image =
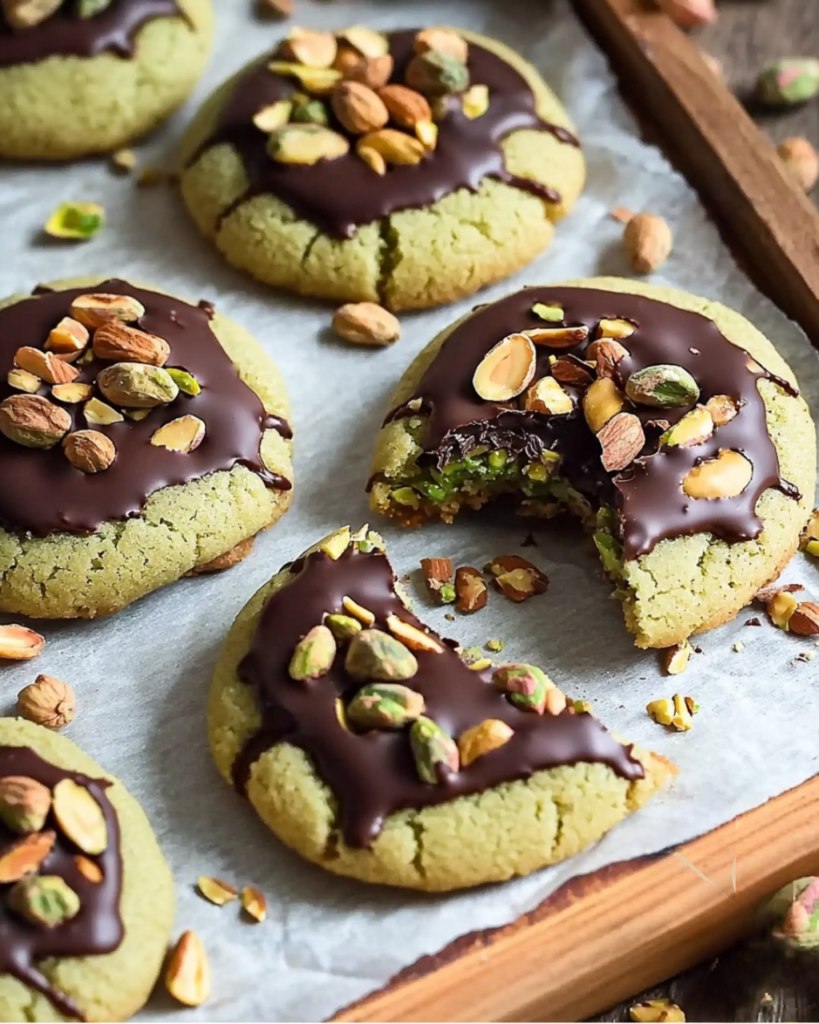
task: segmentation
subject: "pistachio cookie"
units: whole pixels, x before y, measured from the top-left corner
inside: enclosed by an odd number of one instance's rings
[[[413,362],[393,396],[393,405],[378,439],[370,484],[372,508],[409,526],[435,515],[450,523],[463,506],[478,508],[498,495],[514,495],[524,513],[547,518],[566,509],[578,515],[591,532],[639,647],[666,647],[732,618],[764,584],[776,577],[795,551],[815,490],[815,439],[811,417],[790,370],[772,344],[742,316],[724,306],[681,292],[610,277],[527,289],[475,311],[438,336]]]
[[[448,303],[521,269],[551,243],[555,223],[570,211],[584,183],[585,163],[565,110],[534,69],[504,44],[472,33],[441,29],[379,33],[360,27],[336,34],[298,29],[273,52],[242,71],[210,98],[191,127],[183,149],[182,195],[199,228],[233,264],[264,282],[304,294],[339,300],[372,300],[398,310]]]
[[[225,567],[242,558],[247,540],[276,521],[290,505],[292,472],[288,401],[277,368],[248,333],[203,301],[196,307],[174,296],[118,280],[93,278],[61,282],[38,288],[32,297],[14,296],[0,305],[0,479],[10,482],[0,489],[0,611],[45,618],[92,617],[117,611],[142,596],[191,572]]]
[[[377,533],[343,528],[285,567],[243,608],[230,633],[215,672],[209,708],[209,737],[220,773],[246,795],[263,821],[289,846],[327,870],[367,881],[439,892],[505,880],[566,859],[592,843],[648,800],[674,769],[662,758],[616,741],[590,713],[579,711],[537,666],[519,664],[478,671],[468,667],[453,647],[430,632],[405,606]]]
[[[144,813],[123,786],[67,739],[20,719],[0,718],[0,1021],[122,1021],[144,1006],[161,968],[174,915],[173,880]]]
[[[186,99],[204,69],[213,34],[212,0],[2,0],[0,7],[0,156],[22,159],[64,160],[117,149],[152,130]]]

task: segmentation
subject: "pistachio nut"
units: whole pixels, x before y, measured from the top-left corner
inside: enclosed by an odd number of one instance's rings
[[[514,730],[504,722],[498,719],[488,719],[467,730],[458,737],[458,747],[461,765],[466,767],[479,758],[505,745],[514,736]]]
[[[377,629],[368,628],[355,635],[350,641],[345,660],[345,669],[355,680],[368,681],[393,682],[412,678],[418,672],[418,663],[411,651],[400,641],[389,634]]]
[[[45,225],[44,231],[52,237],[67,240],[83,241],[91,239],[105,224],[105,212],[103,207],[98,204],[90,202],[64,202],[52,213]]]
[[[0,820],[7,828],[16,833],[38,833],[44,827],[52,802],[51,789],[34,779],[23,776],[0,776]]]
[[[330,671],[336,655],[337,647],[334,635],[326,625],[319,625],[312,628],[297,644],[289,664],[289,674],[292,679],[304,682],[322,677]]]
[[[622,410],[625,398],[612,379],[605,377],[594,381],[585,393],[582,401],[584,414],[588,424],[594,433],[598,433],[606,423]]]
[[[423,782],[434,785],[441,783],[446,774],[459,772],[460,758],[458,747],[452,738],[430,718],[421,716],[412,725],[410,731],[410,744],[419,777]]]
[[[753,466],[747,458],[738,452],[727,449],[720,451],[715,458],[704,461],[693,467],[683,480],[683,491],[692,498],[712,500],[735,497],[742,493],[749,484],[753,476]]]
[[[468,43],[464,36],[450,29],[433,27],[419,31],[415,36],[414,49],[417,54],[432,51],[444,54],[462,63],[467,63],[468,55]]]
[[[705,406],[697,406],[683,417],[661,436],[661,443],[669,447],[678,446],[688,447],[697,445],[708,439],[714,432],[714,423],[710,410]]]
[[[520,395],[530,384],[535,374],[537,361],[534,345],[528,336],[522,333],[515,333],[507,336],[490,349],[478,365],[473,376],[473,386],[479,397],[491,402],[506,402]]]
[[[489,110],[490,102],[489,86],[478,84],[469,87],[462,95],[462,103],[463,111],[466,117],[471,120],[475,120],[483,116]]]
[[[103,853],[108,845],[108,828],[105,816],[100,805],[87,787],[68,777],[58,782],[53,791],[53,809],[55,818],[61,830],[83,853],[94,856]]]
[[[546,674],[538,667],[530,664],[520,663],[500,666],[493,672],[492,681],[499,690],[510,695],[512,702],[523,710],[542,714],[546,706],[546,694],[554,685]]]
[[[114,404],[129,408],[150,408],[174,401],[179,393],[179,388],[167,371],[160,367],[141,363],[123,362],[105,368],[98,374],[97,385],[104,397]]]
[[[786,58],[772,63],[765,67],[757,80],[756,95],[763,104],[771,106],[786,106],[808,101],[819,93],[819,60],[814,58]]]
[[[9,892],[8,901],[10,907],[13,911],[33,924],[49,928],[55,928],[76,917],[80,910],[80,899],[76,892],[59,876],[33,876],[27,876],[16,883]]]
[[[70,316],[88,328],[96,328],[110,322],[133,323],[145,315],[145,308],[139,301],[131,296],[105,293],[92,293],[79,296],[72,301],[70,309]]]
[[[347,706],[347,719],[358,727],[364,729],[399,729],[417,719],[425,711],[425,702],[421,694],[401,684],[378,683],[368,685],[359,690]]]
[[[280,163],[299,165],[313,165],[322,160],[333,160],[344,156],[349,152],[350,144],[344,136],[318,124],[291,124],[279,129],[271,134],[268,141],[268,152],[273,159]]]
[[[540,319],[549,322],[558,323],[562,323],[565,316],[565,312],[563,308],[556,304],[535,303],[532,307],[531,312]]]
[[[124,421],[123,415],[112,407],[96,398],[92,398],[83,406],[83,414],[88,424],[96,426],[111,424]]]
[[[405,73],[406,84],[425,95],[434,97],[454,93],[465,93],[470,85],[470,74],[467,66],[462,60],[439,51],[428,50],[418,54],[410,61]]]
[[[83,352],[87,347],[89,339],[89,331],[84,325],[70,317],[63,317],[57,325],[50,332],[44,347],[49,351],[71,357]]]
[[[351,616],[340,614],[330,614],[325,617],[324,623],[338,642],[346,642],[351,639],[356,634],[362,631],[363,627],[359,621]]]
[[[693,404],[698,400],[700,392],[699,387],[691,374],[682,367],[670,364],[659,364],[646,367],[631,374],[625,384],[626,395],[635,403],[654,407],[679,407]]]
[[[12,883],[37,870],[50,854],[56,840],[56,834],[52,831],[30,833],[4,847],[0,855],[0,885]]]
[[[43,381],[36,375],[26,370],[18,368],[12,368],[7,375],[7,383],[11,388],[31,394],[35,394],[43,385]]]

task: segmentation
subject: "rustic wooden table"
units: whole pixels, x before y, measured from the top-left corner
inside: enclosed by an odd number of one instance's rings
[[[819,1021],[819,954],[796,956],[784,953],[763,937],[757,937],[723,954],[717,961],[700,966],[595,1018],[600,1021],[629,1021],[629,1007],[639,999],[667,997],[681,1005],[690,1021]],[[722,61],[729,86],[740,96],[749,95],[759,68],[765,61],[786,56],[819,56],[819,0],[717,0],[721,15],[717,24],[697,34],[703,48]],[[785,113],[773,115],[753,111],[762,129],[775,141],[794,135],[804,136],[819,148],[819,100]],[[819,185],[812,195],[819,203]]]

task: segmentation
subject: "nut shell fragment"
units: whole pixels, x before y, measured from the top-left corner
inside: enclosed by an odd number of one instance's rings
[[[212,987],[210,965],[204,946],[196,933],[187,930],[181,936],[170,956],[165,974],[165,986],[170,995],[185,1006],[195,1007],[202,1005],[210,996]]]
[[[76,711],[76,698],[72,686],[50,675],[39,674],[33,683],[25,687],[17,695],[17,712],[22,717],[46,728],[54,730],[61,729],[73,721]]]
[[[28,627],[11,624],[0,626],[0,660],[30,660],[37,657],[41,652],[45,644],[45,638]]]

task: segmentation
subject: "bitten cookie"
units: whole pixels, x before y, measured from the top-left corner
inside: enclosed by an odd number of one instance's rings
[[[119,1021],[128,1019],[145,1004],[160,970],[173,920],[174,898],[172,877],[144,813],[124,787],[71,742],[29,722],[0,718],[0,1002],[0,1021]]]
[[[4,0],[0,13],[0,155],[20,159],[64,160],[117,149],[152,130],[186,99],[203,71],[210,50],[213,31],[212,0],[38,0]]]
[[[93,617],[114,612],[148,593],[191,572],[228,567],[246,553],[248,539],[277,521],[291,503],[292,473],[288,401],[278,369],[250,335],[203,300],[196,307],[174,296],[123,281],[93,279],[59,282],[37,289],[33,297],[15,296],[0,305],[0,478],[10,483],[0,490],[0,611],[45,618]]]
[[[535,665],[512,665],[480,672],[468,668],[453,648],[432,633],[405,607],[377,533],[343,528],[285,567],[251,599],[233,626],[215,671],[208,716],[211,750],[222,776],[245,793],[262,820],[289,846],[327,870],[371,882],[435,891],[451,890],[524,875],[578,853],[647,801],[675,769],[660,757],[617,742],[590,713],[579,712]]]
[[[450,522],[462,506],[477,508],[501,493],[519,497],[522,512],[546,518],[568,508],[590,529],[639,647],[665,647],[731,619],[765,583],[776,577],[795,551],[815,490],[815,439],[813,423],[790,370],[769,340],[740,315],[722,305],[678,291],[608,277],[526,289],[468,315],[434,340],[411,365],[393,396],[393,405],[378,440],[371,481],[371,507],[410,526],[436,515]]]
[[[535,70],[513,51],[497,41],[466,32],[437,29],[380,34],[362,27],[336,34],[296,29],[274,52],[239,73],[212,96],[191,127],[183,148],[182,196],[198,226],[230,262],[267,283],[304,294],[339,300],[376,300],[396,310],[431,306],[455,300],[522,268],[551,243],[555,223],[570,211],[583,185],[586,167],[568,115]]]

